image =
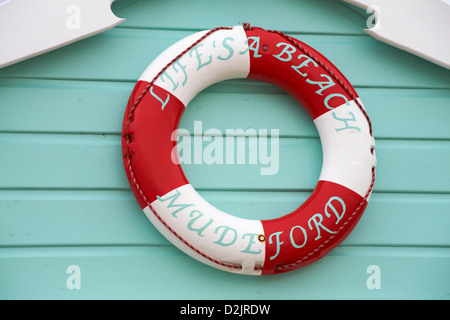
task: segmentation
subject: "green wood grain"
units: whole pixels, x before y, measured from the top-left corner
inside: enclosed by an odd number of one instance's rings
[[[4,190],[0,192],[0,246],[24,246],[125,245],[166,245],[170,244],[151,224],[141,210],[130,191],[23,190],[19,191]],[[342,245],[409,246],[450,246],[450,239],[448,228],[450,221],[450,199],[447,195],[400,194],[376,193],[372,196],[368,207],[356,228]],[[200,191],[201,195],[214,206],[236,216],[251,219],[271,219],[293,211],[309,196],[310,192],[281,192],[269,191],[265,192],[245,191]]]
[[[19,134],[5,133],[0,135],[0,151],[3,155],[0,161],[0,188],[49,188],[128,189],[129,185],[124,173],[119,136],[115,135],[59,134]],[[198,189],[231,190],[312,190],[318,179],[322,162],[320,140],[316,138],[281,138],[279,142],[278,172],[274,175],[261,175],[261,168],[268,167],[259,161],[255,164],[249,164],[248,155],[248,140],[245,147],[247,152],[245,164],[193,164],[183,164],[182,166],[189,181]],[[445,140],[427,141],[403,140],[378,140],[376,151],[378,162],[375,187],[374,191],[393,192],[428,192],[449,193],[449,171],[442,169],[447,167],[450,154],[450,142]],[[236,149],[240,145],[236,139],[234,144]]]
[[[207,29],[213,26],[225,26],[239,24],[246,22],[256,26],[264,25],[270,28],[285,31],[321,34],[363,34],[366,18],[345,6],[341,2],[330,0],[312,1],[302,0],[298,1],[284,0],[274,2],[269,0],[257,1],[241,1],[233,0],[225,2],[202,0],[193,2],[168,0],[170,1],[152,1],[151,8],[144,1],[119,1],[113,4],[112,9],[117,16],[128,19],[118,27],[123,28],[174,29],[187,29],[198,30]],[[323,6],[327,6],[329,10],[322,10]],[[205,15],[205,11],[211,13]],[[265,8],[259,11],[258,8]],[[278,18],[283,15],[283,19]]]
[[[110,29],[103,33],[1,70],[0,74],[4,77],[22,78],[96,80],[111,81],[136,81],[150,62],[171,45],[175,42],[191,34],[189,31],[179,31],[132,29]],[[308,35],[291,34],[320,52],[336,65],[351,82],[354,86],[363,86],[413,88],[450,88],[450,71],[429,62],[406,52],[383,43],[368,36]]]
[[[125,106],[135,83],[119,83],[43,80],[11,79],[0,81],[0,91],[1,103],[4,107],[0,111],[0,132],[96,133],[109,134],[120,134]],[[290,96],[273,86],[249,80],[240,82],[236,81],[228,81],[212,86],[200,94],[190,103],[183,116],[180,126],[192,132],[194,121],[201,120],[205,129],[214,128],[224,131],[229,128],[279,129],[282,136],[301,137],[313,137],[318,135],[314,125],[302,107]],[[434,90],[357,88],[358,92],[372,121],[376,138],[439,139],[450,139],[450,128],[447,121],[450,117],[450,109],[448,105],[450,97],[450,90]]]
[[[251,277],[232,274],[212,268],[198,262],[171,246],[151,247],[111,247],[100,247],[7,248],[0,250],[0,281],[2,288],[0,295],[2,299],[96,299],[209,299],[287,299],[396,299],[400,297],[407,299],[448,299],[449,291],[447,272],[450,266],[450,253],[448,248],[402,248],[346,247],[337,248],[324,258],[312,266],[284,274],[264,277]],[[72,273],[67,273],[67,268],[73,264],[80,268],[80,289],[68,289],[67,280]],[[371,274],[367,269],[374,265],[379,267],[381,277],[380,289],[368,289],[367,282]]]

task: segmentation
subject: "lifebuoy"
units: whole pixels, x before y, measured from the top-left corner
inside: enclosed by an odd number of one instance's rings
[[[369,118],[354,88],[335,66],[313,48],[281,32],[252,27],[246,24],[242,26],[222,27],[196,33],[177,42],[157,57],[146,69],[135,86],[128,102],[123,123],[122,147],[125,170],[135,197],[148,218],[165,237],[184,252],[204,263],[231,272],[256,275],[281,273],[299,268],[318,260],[343,241],[357,223],[366,207],[374,185],[376,160],[374,151],[375,143]],[[253,78],[272,83],[294,96],[307,110],[318,130],[323,150],[323,163],[319,180],[310,197],[295,211],[275,219],[267,220],[242,219],[218,210],[201,197],[187,180],[179,163],[172,160],[172,151],[177,142],[170,138],[177,128],[184,110],[197,93],[214,83],[231,78]]]

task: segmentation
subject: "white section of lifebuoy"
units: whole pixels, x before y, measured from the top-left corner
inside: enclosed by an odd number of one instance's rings
[[[375,142],[370,133],[367,120],[358,105],[353,100],[349,102],[331,110],[325,113],[314,120],[317,129],[322,143],[323,159],[323,164],[319,180],[324,180],[340,184],[350,189],[364,197],[369,189],[372,179],[371,168],[376,166],[376,159],[371,148],[375,148]],[[363,103],[358,99],[361,105]]]
[[[236,26],[229,30],[221,30],[214,33],[204,39],[198,44],[173,63],[171,67],[164,71],[161,76],[157,78],[154,84],[163,88],[174,95],[186,106],[200,91],[213,84],[224,80],[236,78],[246,78],[250,69],[250,61],[245,31],[242,26]],[[206,31],[201,31],[185,38],[179,41],[170,47],[154,60],[147,68],[141,76],[139,80],[151,82],[156,75],[160,72],[163,67],[169,63],[185,50],[208,32]]]
[[[144,208],[145,214],[170,241],[176,243],[178,247],[188,254],[208,264],[218,266],[210,260],[219,261],[223,264],[220,268],[230,271],[256,275],[260,274],[265,255],[264,231],[260,220],[243,219],[226,213],[217,209],[202,198],[192,186],[188,184],[175,189],[161,197],[151,203],[151,207],[158,215],[173,231],[168,230],[155,215],[149,207]],[[243,268],[228,268],[227,264],[240,266]],[[178,234],[186,243],[184,243],[172,233]],[[207,255],[210,259],[201,256],[198,252]],[[190,248],[185,245],[190,244]]]

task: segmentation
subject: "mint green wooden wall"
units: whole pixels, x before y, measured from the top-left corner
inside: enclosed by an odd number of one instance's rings
[[[113,4],[115,14],[128,20],[114,29],[24,62],[0,70],[0,299],[363,299],[450,299],[450,294],[450,127],[450,71],[374,39],[363,32],[368,15],[339,1],[284,0],[280,1],[120,1]],[[281,30],[311,45],[330,59],[352,83],[362,98],[373,123],[378,163],[374,195],[361,221],[343,244],[317,263],[299,270],[275,276],[253,277],[231,274],[203,265],[182,253],[161,236],[142,213],[132,194],[123,169],[120,144],[121,124],[127,100],[137,79],[152,59],[174,42],[198,30],[244,23]],[[320,175],[321,149],[316,130],[306,113],[292,98],[273,86],[253,81],[231,80],[205,89],[187,108],[180,126],[193,131],[194,120],[203,120],[203,128],[280,129],[280,167],[277,176],[260,176],[258,165],[183,165],[187,177],[205,198],[220,209],[239,216],[256,219],[276,217],[291,211],[307,198]],[[81,289],[68,289],[67,282],[72,264],[81,270]],[[372,265],[379,266],[381,287],[369,290],[367,283]]]

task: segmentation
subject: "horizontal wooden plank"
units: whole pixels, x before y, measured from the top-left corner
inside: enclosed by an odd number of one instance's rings
[[[0,298],[5,299],[197,299],[343,299],[449,299],[448,272],[450,265],[450,250],[446,248],[432,248],[341,247],[334,250],[320,261],[302,269],[279,275],[262,277],[243,276],[229,273],[201,264],[173,247],[72,247],[28,248],[8,248],[0,250]],[[79,289],[72,286],[79,283]]]
[[[112,4],[112,10],[118,16],[127,20],[117,27],[122,28],[129,28],[184,29],[201,30],[219,26],[237,25],[246,22],[256,26],[267,26],[268,28],[291,32],[339,34],[363,34],[362,29],[366,27],[366,18],[338,1],[326,0],[319,2],[305,0],[295,1],[283,0],[275,2],[267,0],[263,0],[256,3],[249,1],[245,2],[236,0],[224,2],[214,2],[203,0],[194,2],[153,2],[150,6],[144,2],[127,0],[128,1],[119,1]],[[212,10],[215,14],[205,14],[205,10]],[[256,6],[264,9],[264,11],[256,10]],[[280,15],[284,19],[279,19]],[[288,6],[289,10],[284,9]]]
[[[120,134],[124,111],[134,83],[118,82],[92,82],[16,79],[2,79],[0,83],[0,98],[2,102],[0,122],[0,131],[7,132],[91,133]],[[229,128],[279,129],[281,136],[300,137],[316,137],[317,132],[312,122],[305,111],[293,98],[271,85],[266,85],[253,81],[228,81],[211,87],[200,94],[192,101],[183,115],[180,127],[193,132],[194,121],[202,120],[204,129],[215,128],[224,132]],[[376,138],[441,139],[450,139],[450,128],[446,120],[450,118],[450,110],[448,106],[450,99],[450,90],[429,90],[357,88],[372,121]]]
[[[153,227],[141,210],[130,191],[107,191],[31,190],[0,190],[0,247],[13,246],[136,245],[171,245],[168,241]],[[446,195],[420,194],[396,194],[376,193],[371,196],[369,205],[357,226],[344,242],[342,246],[367,245],[408,246],[450,246],[450,236],[447,229],[450,224],[450,198]],[[296,209],[311,194],[307,192],[244,192],[230,191],[224,192],[200,191],[201,195],[214,206],[233,215],[249,219],[270,219],[279,217]]]
[[[120,134],[123,117],[126,105],[134,85],[130,83],[69,81],[64,81],[0,79],[0,87],[1,107],[0,130],[4,132],[40,132],[63,133],[91,133]]]
[[[250,189],[263,190],[311,190],[315,185],[320,173],[321,163],[321,147],[318,139],[298,138],[285,138],[279,140],[279,155],[278,172],[274,175],[260,175],[263,168],[277,169],[276,157],[268,164],[262,164],[259,159],[255,165],[234,165],[224,164],[201,165],[190,163],[182,166],[188,179],[194,186],[203,190],[209,189],[222,190],[246,190]],[[381,140],[377,140],[376,154],[377,158],[376,180],[374,190],[382,192],[449,192],[449,171],[444,169],[448,167],[448,160],[450,156],[450,141]]]
[[[0,76],[18,78],[95,80],[118,81],[136,81],[151,61],[167,48],[175,42],[191,34],[193,32],[181,31],[153,30],[138,29],[116,28],[86,39],[12,66],[0,70]],[[324,55],[338,67],[354,86],[375,87],[428,88],[450,88],[450,71],[425,60],[381,42],[368,36],[360,36],[304,35],[292,34],[302,41],[313,47]]]
[[[125,174],[121,155],[120,136],[78,134],[80,135],[22,134],[0,133],[0,152],[3,156],[0,160],[0,188],[81,188],[130,189]],[[220,190],[288,190],[295,191],[312,190],[316,183],[320,173],[321,163],[321,148],[319,139],[303,138],[281,138],[277,148],[274,140],[273,150],[278,150],[264,159],[257,155],[255,164],[251,164],[249,160],[250,153],[247,138],[244,145],[238,138],[228,143],[235,146],[234,165],[222,157],[223,164],[205,164],[206,156],[202,156],[202,164],[193,164],[193,156],[195,145],[191,147],[191,164],[181,164],[188,179],[196,188]],[[442,168],[447,168],[450,155],[450,141],[382,140],[378,140],[376,151],[378,161],[375,190],[379,192],[432,192],[445,193],[449,192],[449,171]],[[240,149],[245,150],[245,164],[237,164],[237,154]],[[271,175],[263,175],[263,168],[270,168]],[[206,147],[210,142],[202,142],[204,152]],[[223,148],[225,156],[227,146],[224,142]],[[272,146],[269,138],[269,151]],[[253,154],[257,147],[251,149]]]

